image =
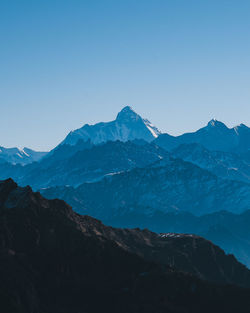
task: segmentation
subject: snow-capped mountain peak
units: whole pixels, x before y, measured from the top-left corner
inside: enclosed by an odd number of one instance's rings
[[[117,115],[116,120],[139,120],[141,117],[133,110],[131,106],[125,106]]]
[[[86,141],[89,140],[95,144],[103,143],[109,141],[114,141],[119,140],[125,142],[130,140],[141,139],[149,142],[157,138],[160,132],[151,122],[146,119],[144,119],[138,114],[129,106],[125,106],[117,115],[115,121],[98,123],[94,125],[90,125],[86,124],[83,127],[69,133],[65,140],[60,144],[65,144],[74,145],[80,140]]]

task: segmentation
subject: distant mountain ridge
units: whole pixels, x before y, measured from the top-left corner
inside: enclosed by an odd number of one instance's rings
[[[202,168],[206,169],[220,177],[229,179],[242,181],[250,183],[250,163],[243,155],[239,155],[235,153],[220,151],[212,151],[207,149],[200,144],[194,143],[188,144],[182,144],[177,147],[171,151],[171,155],[176,158],[179,158],[197,165]]]
[[[103,219],[113,216],[121,216],[127,212],[132,211],[136,212],[137,208],[148,208],[148,210],[144,210],[143,214],[148,215],[152,214],[156,211],[167,212],[181,212],[186,211],[198,216],[223,210],[227,210],[234,213],[241,213],[250,208],[250,184],[238,181],[223,179],[189,162],[186,162],[180,159],[167,158],[159,161],[150,166],[143,168],[137,168],[110,176],[105,178],[100,181],[91,183],[85,183],[76,188],[70,187],[52,187],[41,191],[44,196],[51,199],[56,198],[60,198],[66,201],[76,210],[84,214],[89,214],[99,219]]]
[[[12,164],[19,164],[23,165],[30,164],[30,163],[38,161],[44,157],[47,153],[48,152],[40,152],[27,148],[20,149],[16,147],[12,148],[7,148],[0,146],[0,163],[7,162],[11,163]]]
[[[62,145],[49,154],[38,163],[31,164],[24,167],[19,165],[4,164],[0,164],[0,179],[11,177],[17,181],[21,186],[30,185],[36,189],[45,188],[53,186],[62,186],[64,185],[77,186],[85,182],[97,181],[108,175],[113,175],[119,172],[127,171],[136,168],[142,168],[154,163],[164,158],[169,159],[169,153],[163,149],[151,143],[142,140],[137,142],[131,141],[124,142],[118,141],[109,141],[105,143],[97,145],[92,145],[90,141],[86,142],[78,141],[78,144],[73,146],[69,145]]]
[[[186,144],[195,143],[201,144],[209,150],[223,151],[227,152],[242,153],[248,151],[250,148],[250,128],[243,124],[241,124],[233,128],[229,128],[223,123],[214,119],[213,119],[204,127],[192,133],[185,133],[179,136],[172,136],[168,134],[161,134],[155,139],[155,143],[161,147],[167,150],[171,150],[182,144]]]
[[[244,154],[249,153],[250,149],[250,128],[243,124],[241,124],[232,128],[228,128],[225,124],[215,119],[213,119],[204,127],[192,133],[185,133],[179,136],[173,136],[162,132],[147,119],[143,118],[138,114],[129,106],[125,106],[117,115],[116,120],[109,122],[102,122],[92,125],[86,124],[80,128],[70,132],[62,142],[49,153],[49,155],[62,146],[67,145],[76,146],[80,142],[89,142],[93,145],[101,144],[110,141],[116,141],[118,140],[123,142],[137,140],[144,140],[148,142],[152,142],[168,151],[172,150],[183,144],[190,144],[195,143],[203,145],[207,149],[213,151],[220,151]],[[37,152],[27,148],[22,149],[14,148],[7,149],[0,146],[0,162],[4,161],[15,164],[19,163],[23,165],[38,161],[46,155],[46,152]]]

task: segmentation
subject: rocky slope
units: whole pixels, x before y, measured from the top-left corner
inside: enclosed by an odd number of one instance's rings
[[[38,193],[33,193],[29,187],[19,188],[11,179],[0,183],[0,296],[1,311],[6,312],[74,313],[79,312],[143,312],[147,313],[160,312],[230,312],[247,312],[250,305],[249,290],[231,285],[224,285],[228,282],[248,287],[249,281],[249,271],[232,257],[226,255],[218,248],[198,237],[158,235],[146,231],[132,230],[119,230],[106,227],[94,219],[76,214],[64,202],[57,200],[50,201],[45,199]],[[205,278],[214,269],[221,284],[219,285],[199,279],[192,275],[183,273],[167,265],[169,256],[173,256],[177,266],[189,271],[185,260],[192,260],[190,272],[196,267]],[[214,262],[207,262],[202,255],[203,251]],[[157,252],[155,258],[152,252],[153,248]]]
[[[151,261],[165,265],[169,265],[179,270],[193,274],[202,279],[221,283],[225,283],[237,284],[243,286],[250,286],[250,271],[248,270],[236,260],[234,256],[225,254],[219,247],[201,237],[192,234],[174,233],[163,233],[157,234],[146,229],[142,230],[138,228],[132,229],[125,229],[108,227],[98,220],[91,218],[93,217],[83,216],[81,223],[87,233],[94,234],[105,237],[106,239],[114,241],[121,247],[127,251],[138,255],[149,261]]]
[[[164,213],[156,210],[153,214],[147,216],[142,212],[149,210],[149,208],[137,208],[136,210],[127,212],[121,216],[112,216],[103,220],[106,224],[118,227],[124,227],[135,228],[133,227],[147,228],[158,233],[164,232],[197,234],[212,241],[214,243],[220,246],[225,251],[236,256],[238,260],[250,268],[250,233],[249,229],[250,219],[250,210],[238,215],[225,211],[216,212],[211,214],[200,216],[199,217],[187,212],[179,213]]]

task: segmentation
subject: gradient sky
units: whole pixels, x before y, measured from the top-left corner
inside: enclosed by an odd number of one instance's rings
[[[84,124],[112,120],[123,106],[130,105],[141,115],[150,119],[160,130],[176,135],[203,127],[212,117],[221,120],[231,127],[244,122],[250,127],[250,1],[238,0],[149,0],[112,0],[89,1],[65,0],[0,0],[0,145],[8,147],[15,146],[46,150],[51,149],[61,141],[70,130],[78,128]]]

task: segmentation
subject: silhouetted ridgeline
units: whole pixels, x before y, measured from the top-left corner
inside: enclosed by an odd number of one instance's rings
[[[160,312],[247,312],[250,306],[249,289],[242,288],[249,286],[249,271],[231,256],[226,256],[223,251],[200,237],[168,234],[158,235],[148,231],[116,229],[104,226],[101,222],[90,217],[77,215],[67,204],[59,200],[46,200],[38,193],[33,193],[29,187],[20,188],[11,179],[0,183],[0,304],[2,312],[46,312],[50,313],[72,312]],[[198,276],[219,282],[218,284],[199,279]]]

